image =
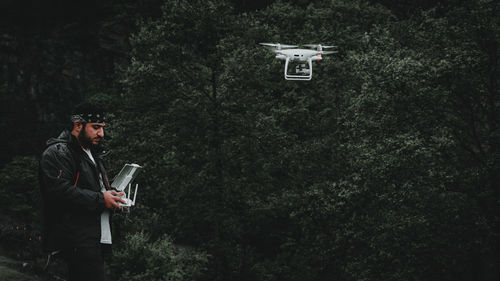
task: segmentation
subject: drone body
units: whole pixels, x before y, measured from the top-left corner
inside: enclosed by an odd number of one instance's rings
[[[295,45],[291,45],[268,43],[258,43],[265,46],[275,47],[274,51],[277,59],[285,60],[285,64],[284,75],[286,80],[312,80],[312,61],[322,61],[322,55],[326,55],[338,52],[336,51],[323,51],[323,48],[333,48],[336,46],[323,46],[320,44],[308,44],[303,46],[315,48],[317,49],[302,49]],[[296,63],[295,74],[289,74],[288,67],[290,63]],[[306,68],[306,62],[309,65]]]

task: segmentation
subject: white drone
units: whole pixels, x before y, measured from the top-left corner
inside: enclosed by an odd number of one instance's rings
[[[286,80],[312,80],[312,61],[322,61],[322,55],[326,55],[330,54],[337,53],[337,51],[323,51],[323,49],[330,48],[334,48],[337,46],[323,46],[320,44],[307,44],[303,46],[316,49],[301,49],[296,45],[290,45],[275,43],[258,43],[265,46],[275,47],[274,51],[277,59],[285,60],[285,64],[284,75]],[[289,62],[296,62],[297,64],[295,68],[295,74],[288,74],[288,68]],[[306,61],[308,64],[308,69],[306,66]]]

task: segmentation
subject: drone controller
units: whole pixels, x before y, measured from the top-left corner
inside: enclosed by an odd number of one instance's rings
[[[118,196],[125,201],[125,203],[119,202],[117,202],[119,206],[120,206],[123,208],[129,208],[135,205],[135,202],[138,188],[138,184],[135,185],[135,189],[133,194],[133,199],[130,198],[131,194],[130,189],[131,191],[131,184],[129,184],[128,187],[128,194],[123,191],[120,192],[123,192],[123,196]]]
[[[117,202],[119,206],[127,210],[135,205],[138,187],[138,184],[135,185],[135,189],[133,193],[133,197],[131,200],[131,186],[133,181],[139,172],[142,167],[136,164],[125,164],[118,175],[115,178],[111,186],[113,188],[119,192],[123,192],[123,196],[118,196],[125,201],[125,203]],[[125,193],[125,189],[128,185],[128,191]]]

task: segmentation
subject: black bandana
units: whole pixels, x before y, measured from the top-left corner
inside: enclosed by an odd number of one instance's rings
[[[79,122],[88,123],[105,123],[106,121],[106,116],[102,113],[84,113],[80,114],[75,114],[71,116],[71,121],[74,122],[81,121]]]

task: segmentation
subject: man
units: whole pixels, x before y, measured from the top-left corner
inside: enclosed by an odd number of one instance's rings
[[[40,186],[43,206],[42,213],[42,234],[44,250],[52,254],[58,253],[67,261],[69,281],[82,280],[98,281],[105,280],[103,265],[103,253],[106,249],[109,253],[111,243],[110,212],[116,208],[120,209],[118,202],[126,202],[120,198],[123,194],[110,189],[109,181],[102,162],[102,153],[99,145],[103,138],[106,119],[100,107],[90,103],[82,103],[76,107],[71,117],[72,125],[72,131],[63,131],[58,137],[48,140],[46,149],[42,155],[40,165]]]

